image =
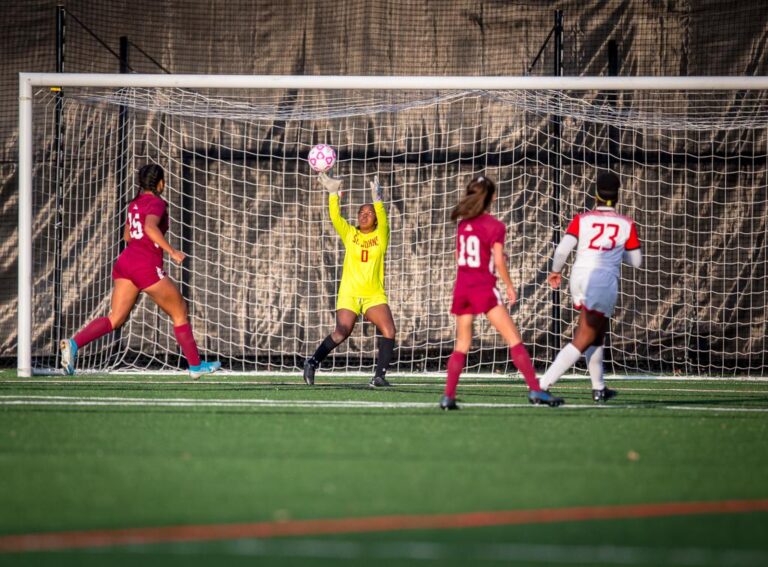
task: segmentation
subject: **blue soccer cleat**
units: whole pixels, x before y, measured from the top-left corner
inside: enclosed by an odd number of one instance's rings
[[[189,371],[190,377],[195,380],[206,374],[210,374],[215,372],[222,367],[220,361],[201,361],[200,365],[194,366],[190,366]]]
[[[61,364],[66,375],[74,375],[76,358],[78,349],[77,345],[73,339],[69,338],[61,341],[60,344],[61,360]]]
[[[565,402],[563,398],[556,397],[544,390],[538,391],[529,391],[528,396],[528,400],[531,404],[538,405],[544,404],[553,407],[561,406]]]

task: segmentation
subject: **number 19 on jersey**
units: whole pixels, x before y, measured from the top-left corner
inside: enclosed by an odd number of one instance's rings
[[[458,266],[467,266],[473,268],[479,268],[481,263],[480,250],[480,239],[475,235],[464,236],[466,235],[460,233],[459,238]]]

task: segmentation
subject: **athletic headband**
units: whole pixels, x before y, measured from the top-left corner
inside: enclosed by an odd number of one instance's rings
[[[608,206],[613,206],[613,201],[604,199],[599,193],[599,192],[596,188],[595,192],[596,198],[600,201],[604,203]]]

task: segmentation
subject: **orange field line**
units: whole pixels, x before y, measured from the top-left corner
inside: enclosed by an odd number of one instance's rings
[[[429,515],[398,515],[354,518],[302,520],[212,525],[199,525],[40,533],[0,536],[0,552],[16,552],[106,547],[122,545],[140,545],[179,542],[191,542],[296,536],[312,536],[328,534],[485,527],[484,526],[532,524],[597,520],[624,519],[707,514],[727,514],[757,512],[768,512],[768,500],[731,500],[727,501],[665,503],[611,506],[597,506]]]

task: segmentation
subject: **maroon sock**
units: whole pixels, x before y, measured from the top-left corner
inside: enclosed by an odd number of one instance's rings
[[[466,354],[458,351],[454,351],[449,358],[447,366],[447,377],[445,389],[445,396],[452,398],[455,398],[457,386],[459,381],[460,375],[465,365],[466,359]]]
[[[108,317],[100,317],[92,321],[72,338],[79,349],[93,341],[113,331],[113,328],[111,322]]]
[[[523,376],[524,379],[529,389],[533,391],[540,391],[541,389],[533,366],[528,352],[523,343],[522,342],[510,348],[510,354],[513,363]]]
[[[197,347],[190,324],[188,323],[180,326],[174,327],[174,331],[177,341],[181,348],[182,352],[187,360],[189,366],[200,366],[200,358]]]

